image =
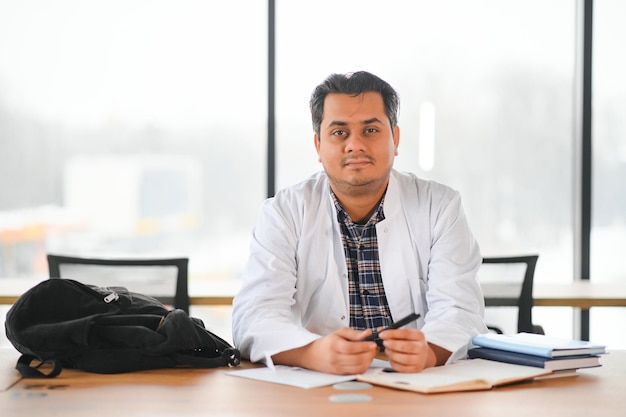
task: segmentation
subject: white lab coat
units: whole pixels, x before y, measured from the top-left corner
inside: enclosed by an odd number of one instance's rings
[[[242,286],[233,303],[233,341],[244,357],[254,362],[269,362],[271,356],[279,352],[303,346],[326,334],[349,325],[348,274],[339,226],[326,175],[321,172],[298,184],[279,192],[264,202],[252,237],[249,259],[242,275]],[[421,328],[428,341],[453,352],[449,362],[465,356],[471,337],[487,331],[483,321],[484,301],[477,279],[477,272],[482,260],[479,248],[468,226],[458,193],[446,186],[392,170],[384,204],[385,219],[376,225],[383,282],[392,317],[397,320],[412,312],[420,313],[422,318],[406,327]]]

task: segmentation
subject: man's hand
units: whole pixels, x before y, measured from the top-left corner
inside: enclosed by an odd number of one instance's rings
[[[275,354],[272,358],[275,364],[295,366],[328,373],[349,375],[363,373],[369,368],[378,351],[376,343],[372,341],[362,342],[361,339],[370,335],[371,330],[360,331],[348,328],[342,328],[315,341],[305,346]]]
[[[449,356],[450,352],[436,345],[430,344],[426,341],[424,334],[420,330],[414,329],[390,329],[379,333],[379,337],[383,342],[385,349],[385,353],[393,369],[399,372],[419,372],[427,368],[444,364]]]

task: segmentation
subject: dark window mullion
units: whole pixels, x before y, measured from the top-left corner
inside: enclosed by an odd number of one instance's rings
[[[593,0],[584,0],[583,35],[583,58],[582,81],[581,160],[581,211],[579,268],[581,280],[590,280],[590,260],[592,205],[592,51],[593,29]],[[582,309],[580,313],[580,337],[584,340],[589,340],[590,334],[590,317],[588,309]]]
[[[272,197],[275,193],[276,158],[275,143],[275,50],[275,0],[268,0],[268,104],[267,115],[268,115],[267,126],[267,197]]]

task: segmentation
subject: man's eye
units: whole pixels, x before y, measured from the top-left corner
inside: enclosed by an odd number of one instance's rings
[[[337,130],[332,133],[333,136],[343,136],[345,135],[345,131],[343,130]]]
[[[377,133],[379,129],[372,127],[365,129],[366,133]]]

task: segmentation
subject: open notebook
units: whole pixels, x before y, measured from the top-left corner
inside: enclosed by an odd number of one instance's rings
[[[449,365],[429,368],[419,373],[400,373],[381,370],[357,376],[357,380],[388,387],[422,393],[437,393],[463,391],[487,390],[497,386],[505,385],[528,380],[550,374],[551,372],[541,368],[510,364],[481,359],[474,359],[470,360],[463,360]]]
[[[314,388],[351,380],[358,380],[378,385],[399,389],[424,393],[434,393],[460,391],[485,390],[493,387],[531,379],[541,376],[550,374],[551,372],[541,368],[509,364],[480,359],[461,360],[453,364],[427,369],[419,373],[407,373],[387,372],[378,362],[365,373],[360,375],[333,375],[303,369],[284,366],[277,366],[273,369],[267,367],[229,371],[225,373],[230,375],[305,388]]]

